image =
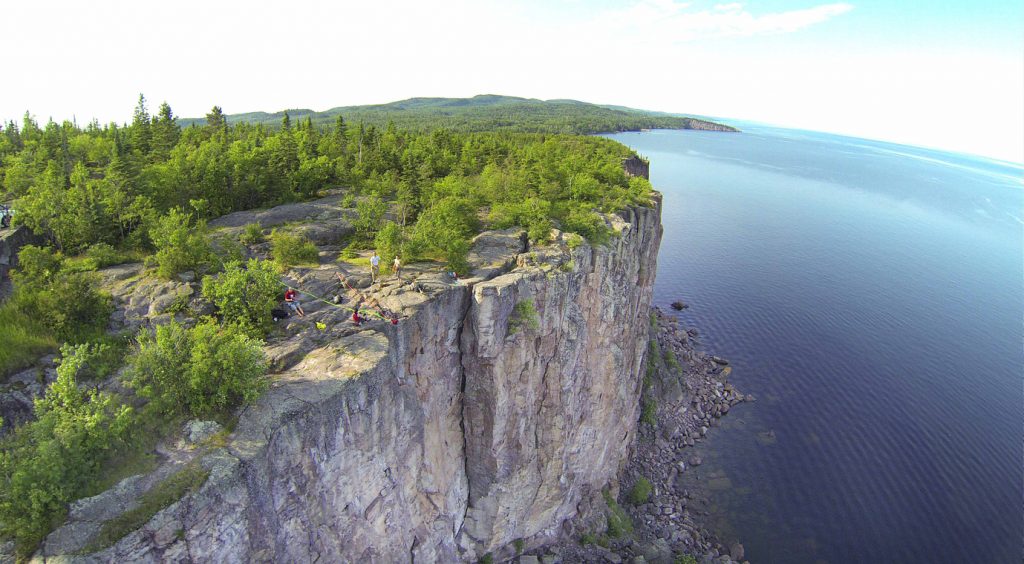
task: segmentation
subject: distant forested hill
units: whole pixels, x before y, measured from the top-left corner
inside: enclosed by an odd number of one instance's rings
[[[305,109],[289,109],[273,113],[257,112],[226,115],[229,123],[243,122],[279,126],[286,111],[293,120],[311,118],[314,124],[333,124],[339,114],[348,122],[382,126],[390,122],[405,130],[428,130],[440,128],[469,132],[484,131],[585,134],[657,128],[672,129],[706,129],[736,131],[731,127],[695,118],[673,116],[657,112],[651,112],[616,106],[603,106],[572,100],[541,100],[495,95],[480,95],[470,98],[416,98],[378,105],[336,107],[322,112]],[[179,121],[183,127],[205,124],[205,118],[187,118]]]

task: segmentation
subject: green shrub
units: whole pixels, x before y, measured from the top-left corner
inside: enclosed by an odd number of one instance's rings
[[[317,264],[319,260],[319,253],[317,247],[305,237],[300,235],[274,229],[271,234],[271,250],[274,261],[280,270],[285,270],[293,266],[303,264]]]
[[[608,526],[608,535],[612,538],[618,538],[632,534],[634,530],[634,526],[630,517],[617,503],[611,496],[608,491],[603,491],[602,494],[606,503],[608,510],[606,514]]]
[[[531,330],[536,330],[539,328],[538,315],[532,299],[526,299],[515,304],[513,311],[509,318],[507,331],[509,335],[515,334],[521,327],[525,327]]]
[[[356,204],[357,215],[352,219],[352,225],[355,230],[358,237],[365,241],[373,240],[374,235],[382,226],[382,222],[384,215],[387,210],[387,205],[379,196],[372,195],[359,200]]]
[[[348,245],[340,252],[339,259],[344,260],[348,260],[355,259],[359,257],[359,245],[353,242]]]
[[[525,544],[523,539],[520,538],[513,541],[513,546],[517,554],[521,554],[523,550]]]
[[[255,245],[261,243],[265,240],[262,227],[259,223],[249,223],[244,228],[239,237],[240,242],[246,245]]]
[[[697,564],[698,562],[695,556],[687,554],[680,554],[675,557],[673,564]]]
[[[175,322],[157,327],[155,335],[147,331],[139,332],[138,348],[130,360],[131,372],[128,384],[142,396],[149,399],[153,410],[164,415],[186,414],[197,417],[206,417],[225,413],[237,406],[255,401],[266,387],[267,363],[259,341],[250,337],[236,326],[221,327],[212,320],[205,320],[191,329],[186,329]]]
[[[61,347],[60,352],[62,359],[73,357],[78,365],[77,378],[81,380],[102,380],[111,376],[122,366],[126,350],[126,345],[124,341],[116,337],[108,337],[100,341],[75,345],[67,343]]]
[[[646,478],[641,476],[630,491],[628,496],[631,503],[638,506],[646,503],[649,499],[652,492],[652,484]]]
[[[681,366],[672,350],[666,350],[664,356],[665,363],[669,369],[675,371],[679,371],[681,368]]]
[[[204,277],[202,285],[203,296],[212,302],[216,307],[223,323],[237,326],[250,336],[259,337],[265,336],[272,326],[270,312],[278,302],[283,288],[271,263],[251,258],[244,266],[239,262],[230,262],[225,265],[225,270],[215,277],[209,276]]]
[[[489,552],[488,551],[480,560],[480,564],[493,564],[494,560],[493,555]]]
[[[112,310],[110,297],[97,291],[95,284],[95,277],[91,273],[73,272],[59,272],[44,286],[19,284],[12,299],[18,309],[50,330],[59,340],[80,342],[102,334]]]
[[[579,204],[571,207],[562,222],[563,231],[575,232],[581,235],[594,245],[602,245],[609,241],[613,232],[602,216],[584,204]]]
[[[201,220],[193,221],[193,216],[175,208],[166,215],[159,218],[150,232],[150,236],[157,251],[154,258],[159,276],[169,279],[181,272],[196,270],[208,265],[213,255],[205,221]]]
[[[648,354],[648,361],[651,365],[657,362],[662,358],[659,342],[654,338],[649,339]]]
[[[63,517],[67,509],[67,503],[82,495],[99,474],[103,462],[118,447],[126,443],[133,416],[129,407],[118,404],[111,395],[93,390],[86,392],[77,386],[77,378],[89,357],[78,348],[66,348],[64,357],[57,371],[57,379],[47,390],[45,396],[35,402],[36,420],[19,427],[13,435],[0,443],[0,496],[0,536],[14,538],[18,556],[23,559],[33,552],[36,546]]]
[[[88,248],[84,255],[95,262],[96,268],[103,268],[114,265],[120,264],[127,261],[129,257],[123,253],[120,252],[111,245],[104,243],[96,243]]]
[[[579,234],[573,233],[569,233],[566,239],[566,244],[570,250],[574,250],[580,246],[583,242],[583,238]]]
[[[655,426],[657,422],[656,416],[657,404],[656,400],[652,398],[648,398],[643,402],[642,413],[640,419],[641,423],[646,423]]]
[[[44,285],[52,280],[61,271],[64,259],[62,254],[58,252],[53,252],[50,248],[31,245],[26,245],[18,252],[18,268],[10,274],[14,284],[31,285]]]

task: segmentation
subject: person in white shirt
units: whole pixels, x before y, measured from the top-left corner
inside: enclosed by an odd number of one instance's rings
[[[370,259],[371,273],[371,283],[376,282],[376,280],[379,275],[379,266],[380,258],[376,251],[374,251]]]

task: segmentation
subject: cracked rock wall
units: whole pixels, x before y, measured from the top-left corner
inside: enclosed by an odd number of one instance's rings
[[[633,443],[637,427],[642,361],[648,338],[648,316],[661,233],[660,204],[654,208],[632,208],[615,226],[622,234],[606,247],[581,246],[572,252],[572,260],[553,269],[524,267],[474,286],[472,302],[462,337],[466,385],[464,407],[469,504],[462,545],[479,547],[478,553],[487,553],[523,537],[531,547],[556,537],[565,520],[588,517],[581,514],[600,488],[615,481]],[[517,320],[516,305],[530,300],[536,313],[536,327]],[[510,318],[518,328],[510,332]]]
[[[634,441],[651,296],[661,232],[659,194],[652,208],[634,208],[612,219],[621,234],[604,247],[557,245],[518,255],[518,265],[491,279],[477,278],[420,295],[403,310],[407,318],[397,325],[383,324],[343,337],[310,344],[304,358],[278,375],[264,397],[243,412],[227,446],[202,459],[211,474],[205,486],[157,514],[149,523],[100,553],[70,556],[75,550],[47,539],[36,560],[107,562],[411,562],[472,561],[522,538],[532,547],[557,538],[567,521],[594,513],[594,494],[616,479]],[[538,322],[510,334],[508,328],[516,303],[532,299]]]

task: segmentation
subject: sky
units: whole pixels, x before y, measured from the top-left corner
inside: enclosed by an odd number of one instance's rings
[[[129,122],[140,92],[146,95],[151,112],[165,100],[180,117],[201,117],[215,104],[230,113],[382,103],[418,96],[465,97],[487,93],[546,99],[567,98],[597,103],[744,120],[871,138],[1024,162],[1024,3],[1019,0],[772,0],[756,2],[677,2],[673,0],[586,0],[322,1],[314,0],[226,2],[187,0],[173,2],[16,0],[0,3],[0,61],[5,79],[0,84],[0,120],[19,120],[27,110],[38,119]]]

